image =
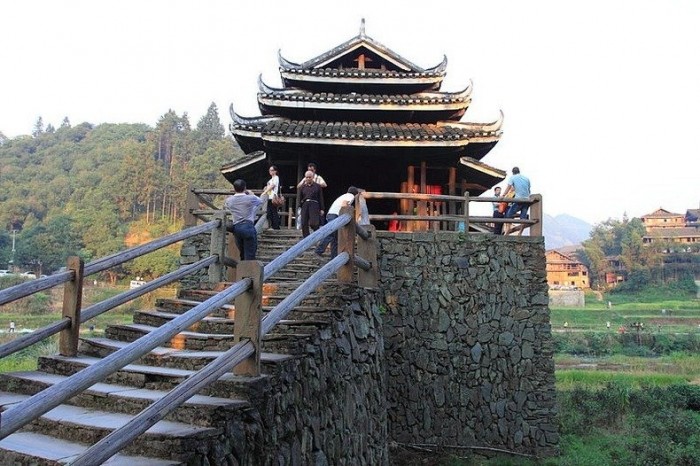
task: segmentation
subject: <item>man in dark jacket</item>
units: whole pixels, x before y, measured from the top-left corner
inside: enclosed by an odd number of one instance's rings
[[[321,217],[324,213],[324,204],[322,188],[319,184],[314,181],[314,175],[313,171],[307,171],[303,181],[299,190],[299,198],[301,206],[301,213],[302,231],[303,237],[307,237],[310,233],[309,228],[316,230],[319,228]]]

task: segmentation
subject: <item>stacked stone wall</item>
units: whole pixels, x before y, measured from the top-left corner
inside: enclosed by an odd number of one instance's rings
[[[278,465],[387,465],[389,460],[386,414],[384,353],[377,293],[354,286],[327,286],[320,291],[325,295],[322,306],[332,309],[331,325],[318,333],[313,341],[308,342],[306,354],[286,364],[269,379],[269,384],[254,404],[258,407],[262,425],[260,446],[262,450],[261,460],[253,464]]]
[[[390,440],[402,445],[479,446],[498,448],[540,456],[558,453],[553,352],[549,315],[543,238],[471,235],[449,232],[429,232],[399,233],[379,232],[382,305],[387,374],[388,431]]]

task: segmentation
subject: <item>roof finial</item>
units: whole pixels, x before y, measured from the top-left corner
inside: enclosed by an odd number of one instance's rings
[[[359,35],[360,37],[364,37],[365,35],[365,20],[363,17],[361,20],[360,31]]]

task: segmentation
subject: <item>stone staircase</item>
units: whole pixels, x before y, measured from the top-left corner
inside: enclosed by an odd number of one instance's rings
[[[235,308],[231,305],[224,305],[197,324],[68,401],[48,412],[19,431],[0,441],[0,465],[51,465],[68,463],[90,445],[129,421],[135,415],[233,345]],[[252,464],[250,442],[260,435],[253,426],[261,422],[256,417],[256,400],[275,377],[305,357],[319,332],[328,326],[330,309],[320,306],[320,292],[310,296],[268,335],[264,337],[261,357],[262,375],[258,377],[240,377],[229,373],[189,400],[138,438],[124,450],[106,463],[112,465],[226,465]],[[132,324],[108,326],[103,337],[81,338],[77,357],[49,356],[39,358],[37,371],[0,374],[0,408],[4,410],[36,393],[67,378],[169,321],[216,293],[211,290],[181,291],[177,299],[159,299],[154,308],[135,311]],[[318,269],[319,260],[309,251],[264,285],[263,311],[269,311],[312,272]],[[265,264],[298,241],[301,234],[296,230],[267,230],[260,239],[258,259]]]

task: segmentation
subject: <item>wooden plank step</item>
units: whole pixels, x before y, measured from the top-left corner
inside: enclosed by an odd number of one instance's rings
[[[88,445],[55,438],[50,436],[32,432],[16,432],[1,440],[0,441],[0,457],[3,465],[61,465],[71,463],[76,457],[87,449]],[[103,464],[107,466],[172,466],[184,464],[177,461],[139,456],[132,456],[119,453],[115,455]]]
[[[24,431],[31,431],[78,443],[93,444],[111,432],[121,427],[133,419],[132,415],[117,413],[62,404],[45,413],[31,423],[24,426]],[[206,447],[206,443],[214,440],[223,432],[220,428],[194,426],[183,423],[170,421],[159,421],[138,437],[123,450],[125,454],[149,450],[149,455],[181,461],[195,451],[194,446]],[[4,410],[29,398],[29,396],[4,392],[0,392],[0,406]]]
[[[161,390],[152,390],[122,385],[103,383],[97,383],[87,389],[82,393],[66,403],[96,409],[103,409],[108,406],[111,411],[127,414],[137,414],[154,402],[165,396],[169,392]],[[213,427],[226,415],[249,406],[247,400],[215,397],[200,395],[194,395],[165,419],[206,427]],[[51,386],[66,380],[68,376],[53,374],[37,371],[26,371],[0,374],[0,390],[31,396]]]

